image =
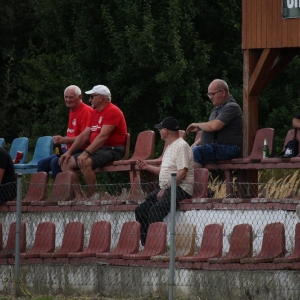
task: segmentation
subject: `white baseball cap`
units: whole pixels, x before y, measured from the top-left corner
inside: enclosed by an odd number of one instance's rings
[[[110,90],[105,86],[103,85],[96,85],[98,86],[94,86],[93,89],[85,92],[87,94],[98,94],[107,96],[111,96]]]

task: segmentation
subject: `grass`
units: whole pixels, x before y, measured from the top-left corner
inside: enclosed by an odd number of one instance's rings
[[[251,185],[257,185],[258,194],[262,194],[266,197],[271,198],[283,198],[290,197],[292,198],[300,194],[300,190],[299,185],[300,181],[299,170],[283,169],[281,170],[266,170],[258,172],[258,183],[250,183],[249,186],[251,189]],[[209,182],[209,186],[215,193],[213,198],[222,198],[226,197],[226,180],[220,181],[219,177],[214,178],[210,178]],[[235,185],[236,181],[236,176],[231,184]]]
[[[12,296],[5,297],[1,296],[0,295],[0,300],[14,300],[18,299],[27,300],[67,300],[65,299],[72,300],[132,300],[145,300],[146,298],[114,298],[97,296],[86,297],[88,296],[63,296],[61,295],[57,296],[53,296],[47,295],[49,296],[39,296],[33,297],[35,296],[30,297],[26,297],[16,298]],[[165,298],[153,297],[151,298],[147,298],[149,300],[162,300]]]

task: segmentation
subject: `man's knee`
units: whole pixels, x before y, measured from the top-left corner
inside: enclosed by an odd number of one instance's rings
[[[65,162],[65,160],[61,166],[62,171],[66,172],[67,171],[77,170],[78,169],[77,165],[73,156],[71,156],[69,160],[67,161],[69,162]]]
[[[157,206],[156,205],[152,207],[151,208],[149,211],[149,224],[157,222],[162,222],[165,216],[169,213],[169,209],[165,207]]]
[[[142,214],[140,213],[141,209],[140,206],[137,206],[135,209],[135,216],[136,220],[140,220],[140,215]]]
[[[143,205],[138,205],[135,209],[135,216],[140,218],[144,218],[148,209],[148,208]]]

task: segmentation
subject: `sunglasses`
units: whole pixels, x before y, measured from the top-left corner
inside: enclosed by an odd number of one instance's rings
[[[93,94],[95,95],[90,95],[91,100],[92,99],[97,96],[100,96],[100,94]]]

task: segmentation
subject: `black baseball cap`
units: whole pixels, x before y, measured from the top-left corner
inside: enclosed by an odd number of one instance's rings
[[[177,120],[173,117],[171,116],[166,118],[160,123],[153,126],[157,129],[160,129],[165,128],[172,131],[178,131],[179,129],[179,124]]]

